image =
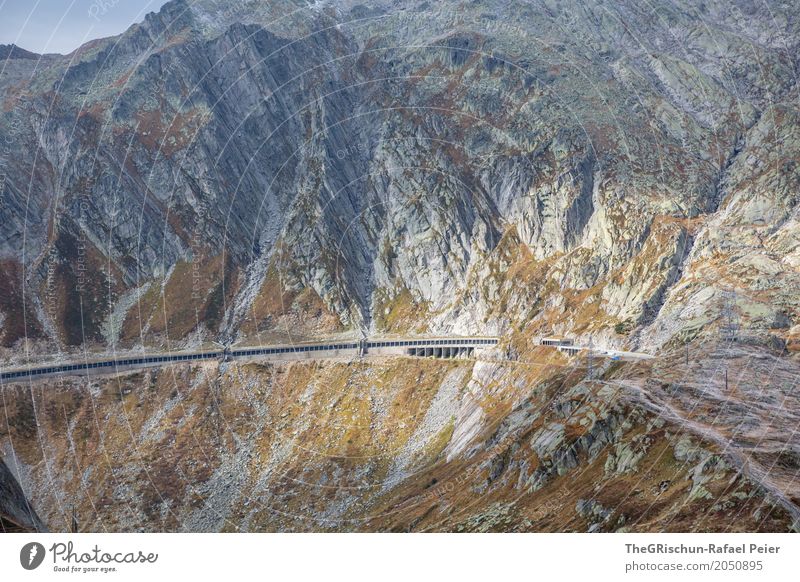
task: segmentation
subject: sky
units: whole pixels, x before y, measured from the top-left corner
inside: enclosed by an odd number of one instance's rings
[[[15,44],[26,50],[37,53],[58,53],[67,54],[89,40],[116,35],[124,31],[133,23],[142,21],[146,13],[158,10],[167,0],[0,0],[0,44]]]

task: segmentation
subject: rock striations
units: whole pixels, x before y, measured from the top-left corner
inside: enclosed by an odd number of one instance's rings
[[[6,365],[82,352],[199,346],[214,341],[263,342],[337,334],[498,334],[502,345],[476,362],[422,363],[401,358],[359,363],[193,366],[94,381],[64,380],[42,390],[2,386],[8,421],[0,426],[0,444],[20,458],[23,484],[50,528],[64,528],[74,503],[86,529],[610,530],[788,529],[800,519],[799,452],[794,402],[800,342],[800,120],[797,112],[800,35],[797,2],[667,1],[652,7],[630,0],[395,1],[337,2],[173,0],[118,37],[94,41],[67,55],[35,55],[16,47],[0,47],[0,354]],[[532,340],[545,333],[562,333],[600,346],[659,353],[657,364],[604,363],[587,379],[584,361],[538,348]]]

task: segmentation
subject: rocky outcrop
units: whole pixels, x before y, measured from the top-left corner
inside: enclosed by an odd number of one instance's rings
[[[42,532],[47,531],[21,489],[16,479],[4,462],[0,458],[0,532],[4,533],[35,532]]]
[[[715,309],[712,298],[688,289],[696,275],[761,295],[759,303],[742,311],[748,325],[765,330],[780,313],[792,327],[798,307],[766,278],[793,276],[792,119],[795,23],[778,8],[746,14],[717,1],[697,7],[676,2],[663,7],[673,25],[666,28],[632,1],[606,6],[587,1],[575,12],[560,6],[486,3],[464,11],[456,0],[435,7],[414,2],[312,6],[275,21],[283,3],[250,4],[231,12],[218,3],[174,0],[119,37],[91,43],[70,56],[35,60],[9,49],[0,88],[5,110],[0,121],[8,147],[1,151],[4,169],[1,252],[12,268],[29,313],[23,329],[2,336],[7,347],[24,338],[52,347],[159,344],[288,331],[314,334],[325,328],[468,330],[477,326],[502,331],[531,318],[532,307],[582,295],[567,311],[534,314],[533,324],[579,330],[590,312],[597,332],[611,341],[657,346],[711,320],[676,312],[689,302],[708,315]],[[503,264],[501,241],[510,228],[516,233],[537,290],[522,293],[499,271],[496,291],[476,285],[496,263]],[[320,318],[298,329],[295,313],[308,296],[319,298]],[[186,305],[157,295],[172,280],[173,287],[193,287]],[[109,319],[115,319],[120,333],[107,334]],[[500,317],[497,304],[514,307]],[[8,321],[15,309],[0,306]]]
[[[71,55],[40,57],[7,47],[0,79],[0,341],[4,363],[61,357],[70,351],[189,347],[215,340],[265,342],[342,333],[469,333],[502,335],[500,346],[476,363],[428,364],[404,361],[306,366],[200,366],[125,376],[123,390],[104,379],[86,387],[73,380],[34,394],[3,386],[11,412],[0,439],[13,444],[47,524],[68,524],[64,500],[76,497],[81,524],[110,529],[576,530],[789,529],[797,522],[796,447],[789,385],[800,344],[797,85],[799,25],[792,4],[664,1],[655,12],[635,1],[560,3],[387,0],[319,2],[300,8],[293,2],[174,0],[118,37],[89,43]],[[609,363],[587,379],[583,360],[539,349],[532,340],[543,333],[566,334],[582,342],[658,352],[658,364]],[[776,364],[729,393],[722,392],[720,371],[749,360]]]
[[[704,433],[695,416],[664,415],[682,401],[659,394],[661,406],[642,405],[623,368],[592,381],[557,366],[538,368],[501,363],[393,358],[359,362],[187,365],[96,380],[87,388],[78,379],[44,385],[42,390],[2,388],[9,423],[0,429],[0,446],[13,452],[25,490],[52,529],[90,531],[660,531],[784,531],[792,528],[797,492],[791,480],[791,461],[785,450],[771,474],[762,470],[774,459],[774,443],[791,441],[773,429],[770,441],[726,443],[721,436]]]

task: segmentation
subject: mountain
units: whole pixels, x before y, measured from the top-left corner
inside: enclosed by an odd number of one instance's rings
[[[42,532],[46,530],[21,489],[17,481],[4,462],[0,459],[0,533]]]
[[[33,60],[41,58],[41,55],[27,51],[13,44],[9,45],[0,45],[0,58],[6,60],[30,59]]]
[[[402,1],[340,2],[174,0],[118,37],[93,41],[69,55],[43,57],[8,49],[1,70],[0,340],[7,365],[97,351],[188,348],[215,341],[253,343],[344,334],[497,334],[503,339],[490,361],[431,364],[400,359],[373,364],[201,365],[84,383],[66,379],[35,392],[4,386],[10,416],[0,440],[20,449],[48,525],[61,523],[65,497],[77,497],[86,521],[94,528],[420,529],[787,529],[800,517],[794,383],[800,346],[798,44],[797,2],[667,1],[654,7],[631,1]],[[657,354],[651,363],[606,362],[587,377],[584,360],[546,351],[533,340],[551,332],[585,343]],[[247,504],[250,490],[272,500],[261,514]],[[13,436],[43,439],[56,460]],[[50,462],[66,468],[75,453],[83,466],[51,474]],[[462,477],[459,487],[437,493],[437,484]],[[91,421],[99,404],[103,422]]]

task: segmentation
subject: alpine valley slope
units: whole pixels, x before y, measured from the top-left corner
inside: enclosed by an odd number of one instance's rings
[[[503,342],[474,362],[392,358],[379,361],[276,364],[203,363],[91,380],[70,379],[1,387],[6,421],[0,421],[0,451],[49,529],[67,529],[74,505],[83,529],[104,530],[775,530],[797,529],[800,510],[797,380],[800,337],[800,147],[798,2],[566,1],[327,2],[174,0],[118,37],[93,41],[69,55],[38,55],[4,46],[0,71],[0,340],[6,365],[99,351],[190,348],[215,340],[253,342],[359,333],[498,334]],[[588,379],[583,361],[537,347],[532,339],[546,332],[660,355],[651,363],[605,363]]]

